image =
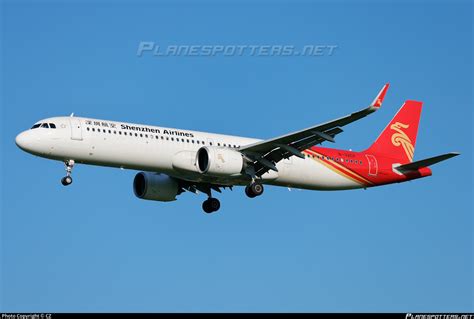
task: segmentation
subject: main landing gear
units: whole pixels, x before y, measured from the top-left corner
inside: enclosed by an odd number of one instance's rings
[[[69,161],[65,161],[66,171],[66,176],[61,179],[61,181],[62,185],[66,186],[70,185],[73,181],[71,176],[72,170],[74,166],[75,163],[74,160],[67,160]]]
[[[220,207],[220,203],[218,199],[212,197],[210,191],[210,189],[208,192],[205,192],[209,195],[208,199],[203,202],[202,207],[205,213],[212,213],[218,211]],[[264,188],[262,184],[254,181],[250,185],[246,186],[245,191],[246,195],[251,198],[253,198],[259,196],[263,194]]]
[[[211,197],[208,198],[208,199],[203,202],[202,207],[205,213],[212,213],[217,211],[220,207],[220,202],[218,199]]]
[[[257,182],[252,182],[250,185],[246,186],[245,191],[246,195],[251,198],[253,198],[259,196],[263,194],[264,189],[263,185]]]

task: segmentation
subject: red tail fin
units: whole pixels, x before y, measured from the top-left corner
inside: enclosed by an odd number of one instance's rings
[[[403,105],[378,138],[367,151],[368,152],[379,154],[383,154],[398,160],[402,163],[412,162],[414,154],[416,140],[418,128],[422,107],[422,102],[408,100]]]

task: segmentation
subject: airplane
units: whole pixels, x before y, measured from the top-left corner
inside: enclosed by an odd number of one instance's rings
[[[183,192],[204,193],[208,197],[202,204],[203,211],[210,214],[219,210],[221,202],[211,194],[235,186],[245,186],[245,193],[250,199],[264,194],[264,184],[291,188],[315,190],[343,190],[372,187],[403,182],[430,176],[432,172],[429,166],[458,155],[453,152],[413,162],[417,133],[423,102],[407,100],[371,146],[362,152],[321,147],[322,142],[335,142],[335,136],[343,132],[342,127],[377,111],[381,107],[389,86],[387,82],[369,106],[352,114],[298,131],[266,140],[130,123],[71,116],[47,118],[39,121],[16,137],[16,146],[33,155],[64,162],[67,175],[60,180],[64,186],[72,184],[71,172],[76,163],[139,170],[133,181],[133,193],[140,199],[166,202],[173,201]]]

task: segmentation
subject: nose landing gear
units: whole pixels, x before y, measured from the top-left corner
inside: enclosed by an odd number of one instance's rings
[[[61,181],[62,185],[66,186],[70,185],[73,181],[72,177],[71,176],[72,170],[74,166],[75,163],[74,160],[67,160],[69,161],[65,161],[66,171],[66,176],[61,179]]]

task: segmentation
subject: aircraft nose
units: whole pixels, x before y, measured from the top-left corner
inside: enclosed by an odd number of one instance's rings
[[[24,150],[27,150],[29,144],[30,146],[31,142],[31,135],[26,131],[24,131],[16,136],[15,142],[18,147]]]

